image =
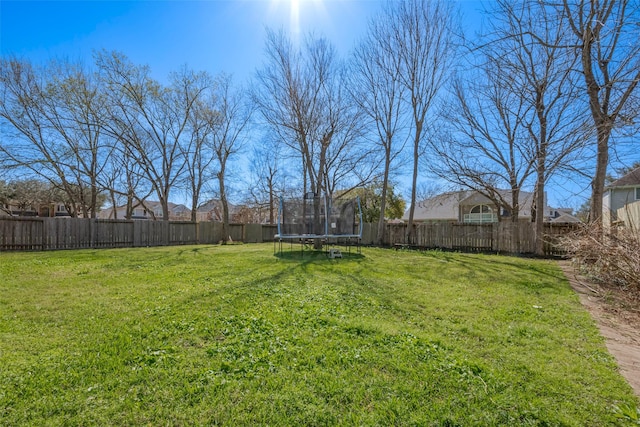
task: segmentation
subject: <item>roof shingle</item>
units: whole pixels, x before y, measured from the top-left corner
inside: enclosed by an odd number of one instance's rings
[[[640,185],[640,166],[622,177],[615,181],[610,184],[609,187],[616,187],[631,186]]]

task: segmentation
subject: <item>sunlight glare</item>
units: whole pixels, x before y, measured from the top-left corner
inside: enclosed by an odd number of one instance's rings
[[[300,0],[290,0],[290,27],[294,37],[298,37],[300,34]]]
[[[311,19],[314,26],[326,20],[326,11],[324,5],[324,0],[270,0],[270,8],[271,13],[283,13],[282,7],[288,7],[289,17],[289,30],[294,40],[298,42],[302,32],[302,21],[306,18],[305,22]]]

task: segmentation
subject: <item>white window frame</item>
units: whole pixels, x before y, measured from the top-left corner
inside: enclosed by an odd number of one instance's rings
[[[474,206],[470,209],[468,214],[464,214],[463,219],[463,223],[478,224],[482,224],[498,222],[497,214],[494,209],[490,206],[485,204],[480,204]],[[480,212],[476,213],[472,212],[477,207]],[[487,208],[485,212],[483,208]]]

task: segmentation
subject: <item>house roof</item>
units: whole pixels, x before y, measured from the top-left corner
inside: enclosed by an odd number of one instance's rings
[[[144,204],[140,201],[135,200],[133,204],[133,208],[141,208],[143,207],[148,210],[161,211],[161,206],[160,202],[156,201],[145,201]],[[183,215],[188,214],[192,211],[182,204],[176,204],[169,201],[168,206],[170,213],[177,215]],[[97,215],[101,218],[109,218],[112,214],[114,209],[112,206],[101,210]],[[127,205],[120,205],[115,208],[118,211],[122,211],[126,209]]]
[[[222,210],[222,204],[221,200],[217,199],[210,199],[203,204],[197,208],[197,212],[206,213],[211,211],[215,209]],[[238,206],[228,202],[228,207],[230,212],[234,212],[237,210]]]
[[[484,195],[474,191],[468,191],[469,195],[459,202],[460,205],[465,206],[489,203],[493,203],[489,198]],[[533,199],[533,193],[524,191],[520,191],[519,195],[520,209],[522,215],[531,210]],[[498,195],[508,204],[512,204],[512,194],[511,190],[497,190]]]
[[[467,190],[460,190],[462,191],[448,192],[429,198],[417,203],[414,215],[414,219],[420,221],[449,220],[458,221],[459,217],[459,206],[470,206],[480,204],[487,204],[492,203],[487,197],[475,191]],[[520,193],[520,217],[527,217],[531,215],[531,209],[533,198],[533,193],[522,191]],[[511,198],[511,190],[498,190],[502,198],[510,204]],[[401,219],[408,220],[408,209]]]
[[[548,222],[559,223],[577,223],[582,222],[580,219],[573,215],[568,213],[562,213],[561,215],[555,218],[549,220],[551,221]]]
[[[640,166],[610,184],[609,187],[617,187],[636,186],[640,186]]]
[[[429,198],[417,203],[414,214],[414,219],[419,220],[452,220],[457,221],[459,213],[458,208],[460,201],[468,197],[473,192],[469,191],[458,191],[456,192],[448,192]],[[401,219],[408,220],[409,212],[408,209]]]

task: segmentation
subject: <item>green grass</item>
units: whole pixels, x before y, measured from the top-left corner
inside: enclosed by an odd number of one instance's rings
[[[620,408],[634,408],[638,404],[629,386],[622,379],[596,328],[554,262],[498,256],[429,252],[408,252],[366,248],[341,260],[310,254],[301,260],[295,252],[276,258],[270,244],[0,254],[0,425],[380,425],[489,426],[493,425],[586,426],[621,425]]]

